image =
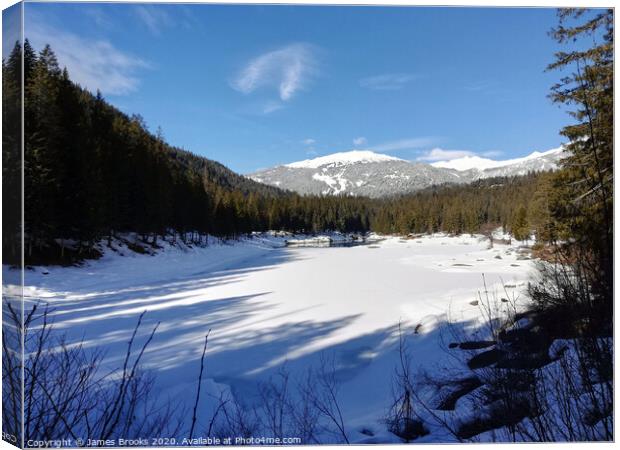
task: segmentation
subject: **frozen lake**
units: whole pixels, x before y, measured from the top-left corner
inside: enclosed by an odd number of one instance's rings
[[[391,377],[398,358],[398,325],[401,321],[409,337],[414,369],[445,370],[452,360],[441,346],[441,325],[447,318],[471,328],[477,326],[481,317],[480,307],[471,304],[484,289],[483,274],[490,294],[519,296],[532,268],[532,261],[519,259],[515,249],[503,244],[489,250],[487,241],[480,237],[435,235],[406,240],[394,237],[363,246],[315,248],[307,247],[283,247],[280,238],[263,237],[228,245],[183,250],[168,247],[155,256],[131,254],[121,257],[113,251],[84,267],[36,269],[26,273],[27,294],[50,303],[57,332],[65,332],[71,341],[83,340],[88,347],[98,347],[106,351],[105,364],[115,368],[121,364],[128,340],[140,314],[147,310],[140,333],[142,341],[157,322],[162,323],[144,357],[145,366],[156,371],[158,391],[193,397],[205,333],[211,328],[206,364],[206,377],[231,388],[235,396],[250,404],[256,397],[256,380],[267,380],[285,363],[292,377],[301,376],[325,354],[334,360],[341,384],[340,399],[352,440],[361,439],[360,428],[377,428],[390,402]]]

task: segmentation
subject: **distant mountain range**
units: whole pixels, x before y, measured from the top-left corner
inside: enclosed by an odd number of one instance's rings
[[[525,157],[501,161],[472,156],[429,164],[420,162],[413,162],[366,150],[352,150],[283,165],[249,174],[248,177],[255,181],[304,194],[318,194],[333,195],[343,194],[374,197],[381,197],[409,193],[434,185],[449,183],[467,183],[484,178],[523,175],[529,172],[553,170],[557,168],[559,162],[564,156],[564,151],[562,147],[543,152],[535,152]]]

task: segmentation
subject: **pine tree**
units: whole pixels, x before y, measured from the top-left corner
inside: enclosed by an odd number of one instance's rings
[[[22,136],[21,98],[22,48],[18,41],[7,59],[2,61],[2,107],[3,111],[2,118],[3,131],[2,136],[2,176],[3,182],[2,203],[3,217],[2,221],[3,237],[3,262],[10,263],[19,263],[21,254],[20,248],[21,208],[21,158]]]
[[[551,204],[551,210],[562,238],[573,241],[582,248],[574,250],[591,255],[593,272],[603,274],[596,277],[599,291],[611,302],[613,294],[613,69],[614,59],[613,26],[614,14],[612,9],[595,10],[568,8],[559,11],[560,24],[551,34],[559,43],[573,47],[557,53],[555,62],[549,65],[549,69],[573,70],[552,88],[551,98],[554,102],[566,105],[574,122],[562,129],[561,133],[569,139],[567,149],[571,154],[562,162],[562,168],[555,181],[555,190]]]
[[[520,206],[515,213],[511,227],[512,235],[513,233],[514,238],[520,241],[528,241],[530,234],[530,229],[529,224],[527,218],[527,210],[524,206]]]

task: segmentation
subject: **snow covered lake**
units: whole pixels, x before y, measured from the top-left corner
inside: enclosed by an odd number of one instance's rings
[[[156,322],[162,322],[144,357],[145,366],[154,370],[158,391],[182,398],[193,399],[205,334],[211,329],[204,377],[231,388],[235,396],[250,404],[257,396],[257,382],[271,378],[285,363],[293,378],[316,366],[322,354],[333,358],[341,385],[339,397],[351,442],[361,442],[369,436],[359,432],[365,427],[380,436],[386,427],[380,423],[390,403],[392,373],[398,361],[398,325],[400,321],[409,339],[414,370],[445,371],[455,362],[442,346],[442,323],[449,319],[471,329],[481,324],[482,313],[475,301],[484,289],[483,273],[491,295],[521,297],[534,263],[519,256],[515,246],[497,245],[489,250],[488,241],[479,236],[449,237],[441,234],[411,239],[391,237],[367,245],[347,247],[283,247],[283,239],[264,235],[247,240],[201,248],[183,249],[167,246],[155,256],[135,254],[121,247],[118,252],[107,251],[102,259],[88,263],[83,267],[39,267],[26,272],[27,295],[50,303],[56,332],[66,333],[70,341],[84,340],[86,347],[105,350],[105,365],[120,366],[130,336],[141,312],[146,311],[140,333],[143,342]],[[446,436],[431,435],[424,440],[446,440]]]

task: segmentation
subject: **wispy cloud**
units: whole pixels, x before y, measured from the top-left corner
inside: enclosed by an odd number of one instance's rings
[[[301,141],[305,148],[304,148],[306,155],[311,156],[316,156],[318,153],[316,149],[315,145],[317,142],[315,139],[311,138],[306,138]]]
[[[263,105],[262,112],[264,114],[269,114],[276,111],[284,108],[285,106],[282,102],[278,101],[268,101]]]
[[[116,47],[107,40],[92,40],[69,32],[54,28],[33,18],[29,23],[27,37],[36,50],[40,50],[48,43],[57,55],[60,65],[67,68],[72,79],[84,87],[94,92],[98,89],[104,94],[113,95],[124,95],[137,90],[140,83],[137,73],[150,66],[147,62]]]
[[[503,153],[502,151],[496,150],[491,150],[493,151],[488,151],[481,153],[481,155],[488,158],[501,156]]]
[[[499,86],[498,82],[491,80],[482,80],[465,85],[464,88],[466,91],[475,92],[483,92],[481,91],[487,92],[492,91],[490,92],[496,91]]]
[[[135,13],[142,22],[149,30],[153,35],[160,35],[164,29],[169,27],[174,24],[173,18],[171,16],[163,7],[163,5],[136,5],[134,8]]]
[[[354,138],[353,141],[353,145],[358,146],[366,145],[368,141],[367,140],[365,137],[361,136],[360,137]]]
[[[485,96],[492,99],[496,102],[511,102],[519,100],[518,90],[512,89],[495,80],[479,80],[481,81],[472,82],[464,85],[462,89],[471,95],[480,96]]]
[[[117,28],[118,24],[118,20],[115,20],[114,16],[106,13],[103,8],[98,5],[94,4],[89,4],[88,6],[80,9],[81,12],[88,18],[93,21],[98,28],[111,30]]]
[[[422,161],[434,162],[439,161],[449,161],[454,159],[461,158],[469,156],[477,156],[476,153],[466,150],[448,150],[440,148],[434,148],[419,157],[418,156],[417,160]]]
[[[371,147],[372,150],[379,152],[386,152],[398,150],[410,150],[419,149],[431,146],[436,145],[439,139],[435,137],[419,137],[415,138],[410,138],[402,139],[394,141],[387,142]]]
[[[300,90],[306,88],[317,73],[317,61],[315,48],[309,44],[297,43],[261,55],[251,60],[237,75],[231,83],[233,88],[245,94],[249,94],[260,88],[265,87],[277,88],[281,101],[288,101]]]
[[[375,90],[400,90],[408,83],[416,79],[416,75],[408,73],[387,73],[389,74],[384,74],[363,78],[359,81],[359,85],[364,88]]]

